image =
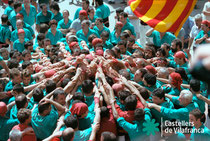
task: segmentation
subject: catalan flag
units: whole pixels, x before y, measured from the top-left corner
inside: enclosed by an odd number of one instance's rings
[[[172,32],[177,36],[180,30],[192,11],[197,1],[198,0],[129,0],[129,4],[134,14],[140,18],[143,21],[156,30],[160,32]]]

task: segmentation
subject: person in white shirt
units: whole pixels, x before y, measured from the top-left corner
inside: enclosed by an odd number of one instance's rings
[[[203,12],[202,16],[203,14],[203,20],[207,20],[210,21],[210,0],[207,0],[209,1],[204,4]]]
[[[201,30],[202,15],[201,14],[197,14],[194,18],[195,19],[195,23],[191,30],[190,34],[190,38],[188,47],[190,50],[191,46],[193,46],[193,49],[199,45],[197,44],[195,44],[194,39],[198,34]]]

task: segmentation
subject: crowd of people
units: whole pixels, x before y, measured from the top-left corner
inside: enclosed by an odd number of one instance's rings
[[[8,5],[1,16],[0,35],[0,141],[74,141],[111,141],[122,140],[141,141],[157,140],[182,141],[188,140],[197,141],[210,141],[210,131],[206,126],[209,115],[207,107],[210,103],[208,92],[208,84],[205,80],[208,75],[209,66],[202,71],[191,70],[193,54],[190,50],[196,51],[202,45],[210,43],[210,1],[206,2],[203,13],[197,15],[193,18],[189,16],[177,38],[172,32],[160,32],[150,27],[134,15],[130,7],[116,9],[115,21],[109,21],[110,11],[108,5],[101,0],[94,0],[91,7],[89,0],[82,0],[81,7],[72,12],[71,8],[61,11],[58,3],[50,0],[8,0]],[[148,134],[146,124],[154,119],[158,129],[154,129],[155,135]],[[109,24],[115,22],[114,30],[110,31]],[[69,18],[70,14],[74,14],[74,19]],[[203,75],[203,79],[199,80],[199,75]]]

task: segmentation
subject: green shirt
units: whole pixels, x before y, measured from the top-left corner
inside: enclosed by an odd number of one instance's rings
[[[8,18],[13,28],[16,29],[16,17],[17,13],[13,10],[10,14],[10,16]]]
[[[152,116],[156,119],[156,122],[161,123],[161,118],[163,118],[163,120],[168,120],[168,118],[165,118],[162,113],[161,113],[155,109],[152,108],[151,111]],[[164,102],[158,105],[171,109],[174,109],[174,106],[172,102],[167,98],[166,98],[165,102]]]
[[[69,29],[72,22],[73,21],[69,19],[68,23],[66,25],[63,18],[62,21],[61,19],[58,23],[58,27],[56,28],[61,29]]]
[[[22,53],[25,49],[24,44],[28,41],[30,41],[26,38],[25,38],[23,43],[20,42],[18,38],[13,44],[13,49],[19,51],[17,52],[21,52]]]
[[[113,30],[110,35],[110,39],[111,43],[115,45],[121,40],[119,35],[118,39],[115,34],[115,32],[117,31]]]
[[[93,30],[89,28],[88,34],[85,36],[82,29],[77,32],[76,35],[76,36],[82,40],[83,40],[87,43],[90,43],[88,42],[88,38],[91,34],[95,34],[99,39],[100,37],[97,32],[96,32]]]
[[[196,37],[195,40],[203,38],[205,34],[203,30],[201,30]],[[203,44],[207,42],[204,40],[199,44]],[[208,37],[210,37],[210,31],[208,31],[207,35],[208,33]]]
[[[51,40],[51,44],[54,45],[56,45],[59,40],[63,38],[63,35],[61,31],[57,29],[56,32],[55,36],[52,34],[51,29],[49,29],[47,35],[46,33],[46,38],[49,38]]]
[[[82,7],[81,7],[77,9],[74,15],[74,20],[78,18],[79,18],[79,13],[82,9]]]
[[[197,98],[196,94],[193,94],[193,102],[196,102],[198,105],[201,112],[204,113],[205,111],[205,102],[202,100],[198,98]]]
[[[5,14],[9,17],[11,12],[15,9],[9,5],[8,5],[6,9],[4,10],[4,14]]]
[[[194,127],[193,126],[193,131],[190,137],[190,140],[193,141],[209,141],[210,139],[210,131],[206,126],[202,125],[199,129],[197,129]],[[199,132],[196,132],[197,131]]]
[[[47,11],[47,15],[45,17],[42,12],[38,13],[36,17],[36,24],[40,25],[42,23],[50,23],[48,22],[52,19],[53,13],[51,11]]]
[[[153,37],[153,41],[154,45],[160,47],[163,43],[167,43],[171,45],[171,42],[175,39],[177,38],[171,33],[169,32],[166,32],[164,36],[163,36],[161,40],[160,36],[160,32],[159,32],[155,30],[154,30],[150,36],[148,37]]]
[[[56,112],[52,107],[50,114],[46,116],[43,116],[39,115],[38,108],[38,104],[33,111],[32,114],[31,124],[35,133],[37,138],[42,140],[50,136],[53,132],[57,125],[57,121],[59,117],[57,110]]]
[[[6,40],[9,39],[10,41],[11,36],[11,32],[8,25],[1,25],[0,23],[0,42],[5,43],[6,43]]]
[[[122,117],[118,118],[117,121],[117,122],[119,125],[120,126],[126,131],[127,131],[131,141],[143,141],[148,139],[150,137],[148,136],[147,136],[145,131],[143,131],[143,124],[145,121],[146,120],[151,120],[151,115],[149,109],[144,109],[145,111],[145,120],[139,121],[133,121],[133,124],[128,122]]]
[[[52,19],[54,19],[58,22],[63,19],[63,17],[61,13],[59,13],[61,12],[57,13],[57,15],[54,15],[53,13]]]
[[[161,114],[166,118],[173,119],[182,120],[188,122],[189,122],[189,113],[193,110],[197,108],[199,108],[198,104],[194,102],[191,103],[185,107],[177,109],[173,109],[167,108],[162,106],[161,109]],[[172,101],[175,104],[179,104],[178,98],[180,97],[174,97],[173,96]]]
[[[101,30],[99,30],[97,26],[94,26],[93,30],[95,30],[100,36],[102,32],[105,31],[109,33],[110,35],[110,31],[109,28],[108,28],[104,26],[103,25],[103,29]]]
[[[104,19],[110,16],[110,10],[108,6],[104,4],[101,5],[96,8],[96,14],[95,12],[96,17]]]
[[[124,30],[128,30],[132,32],[130,33],[135,36],[136,36],[135,29],[134,31],[134,26],[129,22],[127,21],[125,25],[122,27],[121,32],[126,31]]]
[[[14,42],[18,39],[18,30],[17,29],[15,30],[11,33],[11,41]],[[32,40],[33,39],[31,33],[28,29],[24,28],[23,29],[25,32],[25,38],[29,39],[27,40]]]
[[[22,10],[19,12],[23,14],[24,18],[24,22],[30,25],[30,26],[34,25],[36,17],[37,14],[36,9],[33,5],[30,4],[30,10],[29,15],[27,14],[23,3],[22,6]]]
[[[18,119],[11,119],[4,117],[0,116],[0,140],[3,141],[7,141],[9,138],[9,133],[14,126],[18,124],[19,124],[19,123]]]

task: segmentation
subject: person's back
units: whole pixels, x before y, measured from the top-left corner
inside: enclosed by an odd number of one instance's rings
[[[58,117],[58,113],[52,108],[51,110],[51,105],[48,103],[41,103],[33,110],[32,114],[32,118],[31,123],[37,138],[42,140],[46,138],[51,135],[56,127],[56,125]]]
[[[0,141],[4,141],[8,139],[9,137],[9,133],[13,126],[17,125],[19,123],[18,120],[19,119],[10,119],[6,117],[5,117],[7,110],[7,106],[4,102],[0,102]]]

